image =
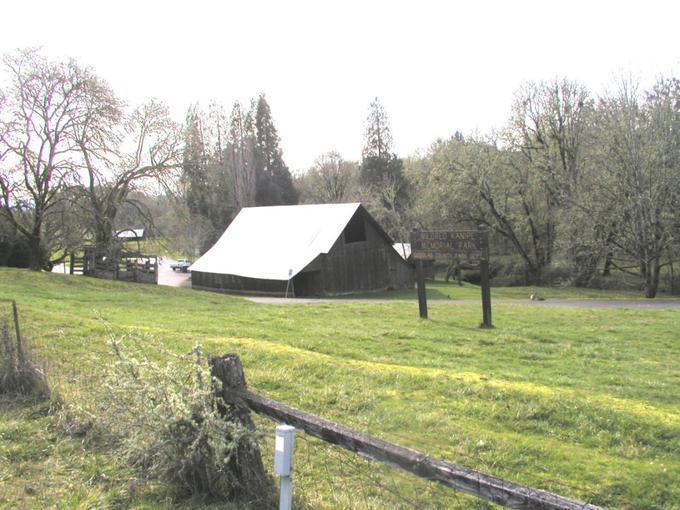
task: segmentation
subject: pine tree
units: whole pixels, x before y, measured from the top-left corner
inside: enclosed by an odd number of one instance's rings
[[[365,137],[365,144],[362,153],[362,163],[360,169],[360,180],[364,185],[379,186],[387,180],[401,187],[403,180],[402,171],[403,163],[391,150],[392,138],[387,115],[377,97],[370,103],[368,116],[366,120]]]
[[[371,213],[391,235],[401,239],[406,237],[409,226],[409,199],[406,181],[402,175],[403,163],[392,151],[392,139],[388,118],[379,100],[376,97],[369,107],[369,113],[366,120],[365,141],[359,173],[359,180],[366,192],[365,203]]]
[[[283,205],[296,204],[298,200],[298,194],[294,186],[290,172],[283,160],[282,152],[279,146],[280,141],[271,114],[270,107],[262,93],[254,106],[254,120],[256,137],[255,150],[256,185],[256,205]]]

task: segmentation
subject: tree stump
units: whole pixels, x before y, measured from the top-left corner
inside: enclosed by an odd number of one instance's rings
[[[238,355],[231,353],[222,356],[210,358],[211,374],[219,383],[215,382],[215,392],[222,402],[217,406],[220,412],[225,419],[240,425],[252,431],[257,430],[250,415],[250,409],[241,396],[242,392],[246,390],[246,385],[243,367]],[[257,508],[268,508],[274,506],[274,487],[270,477],[266,474],[257,442],[253,441],[247,441],[239,444],[229,463],[230,472],[238,482],[238,493],[234,495],[241,501],[251,501]]]

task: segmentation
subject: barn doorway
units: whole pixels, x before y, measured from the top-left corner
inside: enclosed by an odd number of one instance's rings
[[[310,271],[306,272],[300,273],[293,278],[295,297],[304,297],[319,296],[323,295],[323,289],[321,273],[320,271]]]

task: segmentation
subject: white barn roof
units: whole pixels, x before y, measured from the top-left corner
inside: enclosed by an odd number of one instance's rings
[[[360,207],[359,203],[255,207],[242,209],[215,245],[191,266],[190,271],[235,275],[252,278],[274,280],[288,280],[302,270],[320,254],[328,253],[352,217]]]

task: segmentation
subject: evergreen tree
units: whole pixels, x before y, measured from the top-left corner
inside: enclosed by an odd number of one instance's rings
[[[370,103],[368,116],[366,120],[365,143],[362,153],[362,163],[360,169],[360,180],[364,185],[375,186],[380,186],[387,181],[402,187],[404,181],[402,176],[403,162],[391,151],[392,139],[388,118],[378,98]]]
[[[185,198],[190,211],[205,217],[209,217],[209,205],[208,200],[209,190],[208,177],[205,167],[207,158],[201,118],[196,106],[191,106],[186,117],[185,140],[185,148],[183,160],[183,175],[185,182]]]
[[[298,200],[298,194],[294,186],[290,172],[283,160],[282,152],[279,146],[279,138],[271,114],[270,108],[263,93],[258,99],[254,107],[255,112],[254,117],[256,139],[255,148],[256,190],[256,205],[283,205],[296,204]]]
[[[222,128],[215,121],[216,117],[212,115],[207,117],[195,107],[192,107],[187,115],[185,134],[185,150],[183,160],[183,172],[186,202],[190,212],[208,220],[212,228],[201,248],[206,248],[218,238],[234,217],[236,212],[234,181],[231,161],[223,156],[224,151],[220,151],[222,134]]]
[[[369,106],[369,113],[366,120],[365,143],[362,153],[362,160],[359,172],[359,181],[365,191],[363,201],[371,213],[383,226],[389,234],[398,239],[405,239],[412,224],[409,209],[409,197],[406,180],[403,175],[403,162],[391,150],[392,140],[388,118],[377,97]]]

